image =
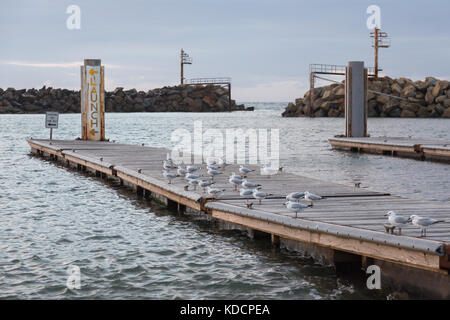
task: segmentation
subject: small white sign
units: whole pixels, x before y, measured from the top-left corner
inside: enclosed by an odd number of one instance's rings
[[[59,113],[57,112],[46,112],[45,127],[48,128],[58,128]]]

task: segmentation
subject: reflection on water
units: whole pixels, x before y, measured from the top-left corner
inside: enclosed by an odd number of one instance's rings
[[[48,132],[44,127],[44,115],[0,115],[0,289],[0,298],[183,298],[196,299],[217,298],[240,299],[329,299],[384,298],[383,294],[365,290],[365,278],[349,278],[336,275],[332,268],[316,265],[311,259],[271,247],[267,242],[249,240],[239,232],[222,230],[212,223],[196,218],[179,216],[153,203],[138,200],[127,190],[29,156],[29,148],[24,140],[27,136],[48,137]],[[170,133],[180,127],[192,130],[194,120],[201,119],[205,128],[279,128],[281,141],[281,164],[288,171],[341,183],[361,182],[362,186],[414,198],[449,201],[450,179],[448,165],[374,155],[362,155],[332,151],[326,138],[344,132],[344,119],[280,118],[279,104],[257,105],[262,111],[218,114],[162,113],[124,114],[106,114],[106,136],[121,142],[170,147]],[[369,131],[372,135],[407,136],[450,140],[449,121],[444,119],[369,119]],[[54,131],[54,137],[70,139],[79,136],[79,115],[61,115],[59,129]],[[67,270],[71,264],[81,267],[81,290],[73,291],[66,288]]]

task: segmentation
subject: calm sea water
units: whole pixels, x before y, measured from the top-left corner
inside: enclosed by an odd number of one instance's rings
[[[63,299],[67,298],[224,299],[384,299],[389,292],[373,292],[365,289],[365,278],[336,275],[332,268],[318,265],[309,258],[271,247],[267,242],[250,240],[239,232],[223,230],[207,221],[179,216],[153,203],[137,200],[134,194],[101,181],[30,156],[25,137],[48,137],[48,131],[44,127],[44,115],[0,115],[0,298]],[[106,130],[108,138],[124,143],[142,143],[153,146],[171,147],[170,133],[177,128],[192,130],[194,120],[203,120],[203,128],[279,128],[281,144],[281,163],[285,170],[325,180],[351,184],[361,182],[363,187],[413,198],[449,201],[450,169],[449,165],[383,156],[346,153],[331,150],[327,138],[344,132],[344,119],[281,118],[280,114],[284,104],[254,103],[258,111],[215,114],[166,113],[106,114]],[[370,135],[409,136],[450,140],[450,119],[368,119]],[[80,115],[66,114],[60,116],[59,128],[53,132],[56,139],[72,139],[79,136]],[[70,290],[66,288],[67,270],[71,264],[81,268],[81,290]]]

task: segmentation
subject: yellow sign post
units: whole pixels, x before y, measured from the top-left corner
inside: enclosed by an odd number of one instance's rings
[[[101,64],[101,60],[97,59],[85,59],[84,64],[81,68],[81,106],[82,128],[82,140],[105,140],[105,133],[104,112],[105,108],[104,89],[104,68]]]

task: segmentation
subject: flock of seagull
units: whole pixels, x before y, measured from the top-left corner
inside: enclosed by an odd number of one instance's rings
[[[191,185],[195,191],[199,186],[214,199],[226,190],[212,187],[215,183],[214,178],[224,173],[220,170],[229,165],[223,161],[211,158],[206,159],[206,170],[210,180],[203,180],[198,172],[200,168],[194,165],[177,165],[168,153],[167,159],[163,161],[163,176],[167,179],[170,185],[175,178],[184,178],[188,184],[185,188],[186,191]],[[249,203],[250,198],[256,199],[260,205],[262,200],[271,195],[266,193],[261,190],[262,186],[247,180],[247,175],[255,171],[241,165],[238,170],[240,174],[233,173],[229,176],[228,181],[246,202],[247,207],[251,208],[253,203]],[[421,237],[426,236],[426,231],[428,227],[437,223],[446,221],[415,215],[408,217],[402,216],[397,214],[393,211],[389,211],[384,215],[388,217],[389,226],[398,228],[398,235],[401,235],[401,229],[406,227],[411,224],[421,229]],[[285,205],[287,209],[295,213],[295,218],[298,218],[298,213],[307,208],[313,206],[313,201],[322,199],[321,196],[306,192],[293,192],[287,195]],[[270,176],[277,173],[281,169],[264,166],[261,169],[261,173]],[[309,203],[300,202],[300,200],[304,200]]]
[[[186,191],[191,185],[195,191],[199,186],[214,199],[226,190],[212,187],[216,183],[213,178],[224,173],[220,170],[230,165],[219,159],[207,158],[206,163],[206,171],[210,179],[206,180],[202,180],[203,175],[196,173],[201,169],[194,165],[188,165],[184,166],[176,163],[168,153],[167,159],[163,161],[163,176],[167,179],[170,185],[175,178],[184,178],[188,184],[185,188]],[[239,174],[233,172],[228,179],[228,183],[233,186],[235,191],[239,192],[239,195],[245,199],[247,207],[251,208],[253,203],[249,203],[250,198],[256,199],[260,205],[263,199],[272,195],[262,191],[262,185],[247,180],[247,175],[255,171],[254,169],[247,168],[241,165],[238,170]],[[304,192],[293,192],[286,196],[287,201],[284,204],[288,210],[295,212],[296,219],[299,212],[313,205],[312,201],[322,199],[321,197],[306,191]],[[266,175],[269,177],[279,172],[283,168],[274,168],[264,165],[261,169],[261,174]],[[305,204],[299,201],[303,199],[310,202]]]

